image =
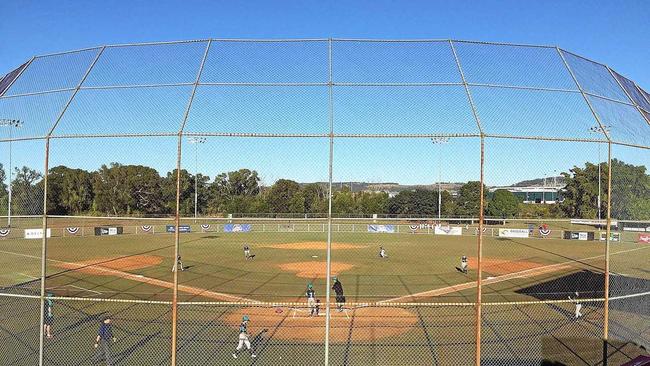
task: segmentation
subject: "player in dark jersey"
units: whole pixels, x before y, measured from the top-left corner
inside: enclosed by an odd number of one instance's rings
[[[338,311],[341,312],[343,311],[343,304],[344,306],[346,300],[344,294],[342,285],[338,278],[336,276],[331,279],[335,282],[332,288],[335,292],[336,296],[336,303]]]
[[[314,316],[315,313],[316,314],[316,305],[315,292],[313,288],[313,287],[312,283],[308,284],[306,294],[308,306],[310,310],[310,316]]]

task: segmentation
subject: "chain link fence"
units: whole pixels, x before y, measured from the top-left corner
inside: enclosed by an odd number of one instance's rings
[[[208,39],[165,43],[111,45],[35,57],[0,79],[0,363],[16,365],[193,365],[216,364],[281,365],[325,364],[330,365],[618,365],[648,355],[650,277],[647,266],[650,243],[650,94],[609,67],[557,47],[448,40],[365,40],[343,39],[265,40]]]

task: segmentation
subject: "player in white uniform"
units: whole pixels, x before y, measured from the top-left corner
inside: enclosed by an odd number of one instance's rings
[[[246,259],[250,259],[251,258],[250,255],[250,248],[248,244],[245,244],[243,248],[244,250],[245,257]]]
[[[247,315],[243,315],[242,322],[240,325],[239,330],[238,345],[235,352],[231,355],[235,358],[238,358],[238,355],[241,349],[245,346],[249,350],[251,358],[255,358],[256,356],[252,349],[251,350],[251,345],[249,339],[249,335],[247,329],[249,318]]]
[[[578,296],[579,298],[579,293],[577,292],[575,292],[575,299],[572,299],[571,296],[568,296],[568,299],[574,301],[575,305],[575,318],[577,319],[583,316],[583,315],[581,312],[582,305],[579,301]]]
[[[461,263],[460,268],[463,273],[467,274],[468,270],[468,260],[467,256],[462,256],[461,259]]]
[[[178,266],[179,269],[180,268],[181,271],[184,271],[184,267],[181,258],[180,254],[177,258],[176,264],[173,265],[171,271],[174,272]]]
[[[386,252],[384,248],[380,246],[380,250],[379,254],[380,258],[387,258],[387,256]]]

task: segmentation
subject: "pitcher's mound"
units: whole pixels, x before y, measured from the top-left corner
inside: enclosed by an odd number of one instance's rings
[[[383,339],[400,335],[417,326],[418,322],[418,316],[409,310],[395,307],[366,307],[338,313],[334,307],[331,311],[330,332],[330,338],[332,342],[363,341],[369,341]],[[243,315],[248,315],[251,321],[250,325],[253,335],[265,328],[275,332],[273,337],[274,339],[321,343],[323,339],[325,330],[325,305],[322,303],[320,317],[309,317],[308,309],[300,309],[284,308],[284,312],[278,313],[273,308],[261,307],[251,307],[239,309],[227,315],[226,322],[234,327],[238,326]],[[349,328],[353,325],[353,329]]]
[[[314,261],[312,262],[304,262],[284,263],[279,265],[280,269],[287,272],[295,272],[297,277],[306,278],[326,278],[327,274],[327,262],[320,262]],[[340,272],[348,270],[355,266],[351,264],[338,262],[331,262],[331,274],[339,274]]]
[[[296,242],[294,243],[282,243],[274,244],[260,245],[260,247],[267,248],[281,249],[298,250],[326,250],[327,246],[327,242]],[[346,243],[332,243],[332,249],[335,250],[352,249],[356,249],[367,248],[368,246]]]

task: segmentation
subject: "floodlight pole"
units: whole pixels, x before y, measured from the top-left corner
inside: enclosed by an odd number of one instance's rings
[[[602,178],[601,167],[601,147],[599,142],[598,144],[598,199],[597,197],[598,214],[599,228],[602,228],[601,219],[602,221],[601,206],[601,182]],[[600,134],[606,133],[608,136],[610,126],[602,126],[604,127],[597,126],[593,126],[589,128],[589,133]]]
[[[440,146],[449,142],[449,138],[445,137],[435,137],[430,139],[434,145],[439,145],[440,147],[438,153],[438,225],[442,224],[441,223],[441,187],[442,157],[442,146]]]
[[[8,170],[9,174],[8,178],[8,213],[7,226],[11,228],[11,215],[12,193],[12,139],[13,133],[12,135],[13,128],[17,128],[22,126],[23,124],[22,120],[10,119],[0,119],[0,126],[5,127],[9,127],[9,165]]]
[[[195,145],[195,176],[194,181],[195,179],[194,206],[194,222],[195,224],[198,214],[198,171],[199,173],[198,166],[198,150],[199,144],[203,144],[208,140],[204,137],[190,137],[187,141]]]

